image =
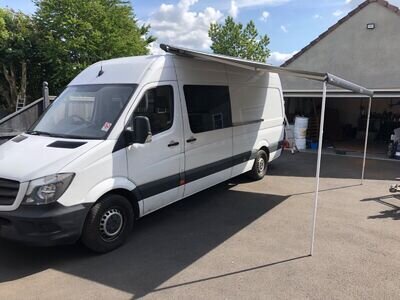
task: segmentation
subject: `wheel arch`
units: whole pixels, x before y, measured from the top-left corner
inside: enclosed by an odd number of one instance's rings
[[[270,153],[269,144],[266,140],[262,140],[258,142],[256,148],[257,151],[261,150],[265,151],[268,157],[268,162],[270,158]]]
[[[137,196],[133,191],[130,191],[126,189],[121,188],[117,188],[112,190],[111,190],[106,193],[99,198],[93,205],[99,201],[105,196],[110,195],[119,195],[127,199],[130,203],[131,204],[134,211],[134,216],[137,220],[140,216],[139,200]]]
[[[136,185],[130,181],[126,178],[110,178],[98,184],[93,188],[89,192],[85,198],[83,202],[88,204],[90,203],[92,207],[105,196],[111,194],[115,194],[120,195],[126,198],[131,204],[133,208],[135,214],[135,218],[139,218],[141,214],[141,210],[139,204],[140,199],[140,195],[138,195]]]
[[[269,160],[270,155],[270,151],[268,147],[267,146],[263,146],[258,150],[262,150],[265,151],[267,155],[267,159]]]

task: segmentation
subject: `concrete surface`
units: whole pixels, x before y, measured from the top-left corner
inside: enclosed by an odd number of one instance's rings
[[[308,257],[316,155],[304,153],[293,155],[286,154],[271,166],[269,177],[259,182],[250,182],[241,177],[184,200],[140,220],[126,246],[106,255],[93,255],[81,246],[73,246],[42,249],[25,247],[4,241],[0,241],[0,299],[129,299],[143,297],[149,299],[400,299],[400,200],[388,194],[388,187],[398,175],[399,163],[380,161],[368,161],[367,180],[364,186],[360,186],[361,160],[337,156],[323,156],[321,194],[317,227],[315,257]]]

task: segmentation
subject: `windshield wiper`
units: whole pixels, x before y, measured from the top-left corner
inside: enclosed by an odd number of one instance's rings
[[[47,132],[40,131],[34,130],[30,130],[25,132],[28,134],[33,135],[40,135],[45,136],[62,138],[71,139],[82,139],[86,140],[90,139],[95,140],[101,139],[102,138],[92,137],[79,136],[64,134],[55,134]]]
[[[56,136],[50,133],[41,131],[34,130],[30,130],[25,132],[28,134],[33,135],[40,135],[52,137],[54,137]]]

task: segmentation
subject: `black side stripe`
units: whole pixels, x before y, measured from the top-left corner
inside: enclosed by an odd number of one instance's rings
[[[250,160],[255,159],[256,155],[257,152],[248,151],[248,152],[237,155],[232,157],[232,166],[233,166],[246,162]]]
[[[159,194],[177,187],[180,185],[181,174],[177,174],[171,176],[154,181],[138,186],[138,189],[142,198],[143,199]]]
[[[257,152],[248,151],[244,153],[236,155],[232,157],[215,162],[177,174],[150,182],[139,186],[135,190],[135,194],[139,201],[178,187],[180,186],[182,182],[186,184],[230,168],[237,165],[247,162],[247,161],[255,159]],[[269,148],[272,153],[273,152],[281,148],[282,142],[272,144]]]
[[[199,167],[186,171],[185,172],[185,182],[188,183],[202,178],[229,168],[232,167],[232,158],[228,158],[212,163]]]

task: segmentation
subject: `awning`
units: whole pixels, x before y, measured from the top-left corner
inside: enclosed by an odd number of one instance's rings
[[[285,98],[320,98],[321,96],[322,90],[292,90],[284,89],[283,94]],[[388,90],[380,89],[374,89],[374,100],[382,100],[387,99],[399,101],[398,100],[400,97],[400,90],[396,89],[386,89]],[[339,89],[327,89],[327,98],[351,98],[355,99],[365,97],[370,97],[366,95],[360,95],[347,90]]]
[[[295,76],[308,79],[322,82],[326,82],[331,85],[352,91],[352,92],[369,96],[373,96],[373,91],[329,73],[323,73],[301,70],[297,70],[273,66],[268,64],[221,55],[203,52],[195,50],[172,46],[164,44],[159,45],[165,51],[177,55],[196,58],[211,61],[217,62],[242,68],[257,71],[264,71]]]
[[[329,84],[352,92],[358,94],[365,95],[369,97],[368,113],[364,151],[363,163],[361,177],[361,184],[363,184],[365,171],[366,157],[368,141],[369,128],[373,91],[356,84],[334,75],[327,73],[323,73],[300,70],[295,70],[281,67],[277,67],[262,63],[227,56],[208,53],[162,44],[159,46],[165,51],[172,54],[188,57],[217,62],[242,68],[257,71],[263,71],[276,73],[294,76],[322,82],[322,101],[318,153],[316,175],[316,181],[313,216],[311,239],[310,256],[313,256],[316,227],[317,211],[319,195],[320,175],[321,159],[322,155],[323,133],[325,114],[327,95],[327,84]]]

